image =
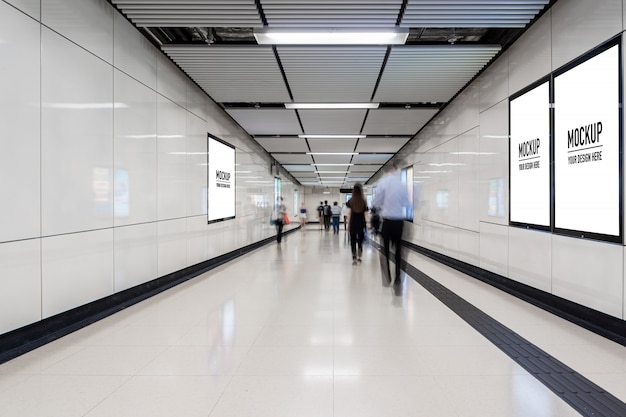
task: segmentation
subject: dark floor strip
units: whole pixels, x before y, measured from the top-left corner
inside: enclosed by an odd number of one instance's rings
[[[403,268],[408,275],[489,340],[512,359],[577,411],[583,416],[626,417],[626,404],[614,396],[528,341],[491,317],[413,266],[403,261]],[[380,251],[381,247],[375,242],[369,242]]]

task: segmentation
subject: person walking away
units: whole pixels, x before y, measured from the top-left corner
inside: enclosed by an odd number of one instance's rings
[[[324,203],[321,201],[320,200],[320,204],[317,208],[318,216],[318,222],[320,226],[320,230],[322,230],[324,226],[323,222],[324,220]]]
[[[365,229],[366,227],[365,213],[368,209],[363,193],[363,190],[361,185],[357,183],[353,186],[352,197],[346,204],[349,209],[348,223],[349,223],[348,229],[350,234],[350,240],[352,256],[352,265],[355,265],[361,262],[362,250]]]
[[[301,205],[300,210],[300,221],[301,231],[305,231],[306,229],[307,214],[307,210],[304,201]]]
[[[344,230],[347,230],[348,226],[348,220],[347,222],[348,214],[348,209],[347,204],[344,203],[342,206],[342,217],[344,225]]]
[[[332,211],[330,205],[329,205],[327,200],[325,200],[324,203],[324,227],[326,231],[330,230],[330,224],[332,216]]]
[[[394,163],[389,172],[381,179],[376,188],[376,193],[372,205],[375,207],[382,218],[382,227],[381,234],[383,239],[384,251],[384,261],[381,257],[381,265],[385,286],[391,285],[391,274],[389,262],[390,250],[390,246],[393,245],[395,252],[395,268],[394,289],[399,289],[401,282],[400,278],[401,274],[402,247],[402,235],[405,217],[405,211],[409,206],[407,186],[402,183],[401,172]]]
[[[341,213],[341,209],[338,205],[338,202],[335,201],[331,209],[332,214],[332,218],[333,234],[338,234],[339,232],[339,226]]]
[[[287,209],[283,201],[283,196],[279,197],[276,209],[276,215],[277,237],[277,243],[281,243],[282,239],[282,235],[284,223],[284,216],[287,211]]]

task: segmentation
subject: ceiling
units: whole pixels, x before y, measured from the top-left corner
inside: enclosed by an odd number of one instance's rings
[[[507,48],[532,22],[557,0],[216,0],[109,0],[116,7],[217,103],[303,186],[348,187],[357,182],[365,183],[501,52]],[[347,45],[335,46],[313,45],[258,45],[252,32],[264,28],[333,29],[398,28],[410,31],[405,45]],[[380,103],[376,109],[306,110],[286,109],[283,103]],[[346,135],[351,137],[318,138],[305,135]]]

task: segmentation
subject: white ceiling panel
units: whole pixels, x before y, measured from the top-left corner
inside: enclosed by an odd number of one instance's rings
[[[401,109],[394,108],[389,109],[380,109],[370,110],[363,129],[363,133],[369,135],[414,135],[437,113],[438,109],[422,108]]]
[[[295,111],[283,109],[244,109],[230,108],[225,110],[238,123],[251,135],[296,135],[302,133],[300,127]]]
[[[313,0],[286,1],[282,0],[261,0],[268,24],[273,27],[312,27],[327,28],[338,27],[342,28],[351,27],[383,27],[387,28],[394,27],[402,4],[402,0],[388,0],[384,1],[378,0],[333,0],[327,1]]]
[[[316,164],[350,164],[353,156],[351,155],[314,155],[314,159]],[[346,165],[338,167],[342,169],[346,168]]]
[[[383,164],[387,162],[394,154],[360,154],[353,157],[353,163],[358,164]]]
[[[399,138],[395,137],[391,137],[369,138],[359,139],[355,152],[387,153],[395,153],[406,144],[410,137],[403,137]]]
[[[400,25],[401,27],[458,28],[464,27],[521,28],[525,27],[536,14],[543,9],[550,0],[522,0],[518,1],[502,0],[462,1],[454,0],[408,0]]]
[[[500,50],[500,46],[448,45],[426,45],[424,46],[405,46],[393,47],[376,93],[374,101],[379,102],[447,102],[493,58]]]
[[[302,154],[283,154],[273,153],[272,156],[281,164],[309,164],[313,163],[313,159],[310,155]]]
[[[290,97],[271,46],[205,46],[162,46],[163,51],[205,91],[217,102],[290,102]]]
[[[380,73],[386,52],[386,46],[328,46],[296,47],[284,46],[276,48],[280,58],[295,102],[369,102],[373,93],[376,82]]]
[[[306,134],[359,134],[366,114],[366,110],[298,110]]]
[[[297,137],[284,138],[264,137],[255,137],[255,140],[264,148],[270,153],[275,152],[309,152],[309,149],[307,145],[305,140]]]
[[[323,172],[327,172],[339,175],[342,173],[347,173],[348,171],[348,167],[340,166],[319,166],[315,167],[315,171],[317,171],[321,173]]]
[[[263,25],[255,0],[157,0],[111,0],[134,24],[140,27],[194,27],[198,26],[221,27],[262,27]]]
[[[309,164],[301,165],[290,164],[286,164],[282,166],[290,172],[313,172],[315,171],[315,167]]]
[[[357,139],[307,139],[312,152],[354,152],[355,144],[356,146]]]
[[[357,175],[361,175],[364,173],[372,173],[372,174],[378,171],[382,166],[382,164],[372,164],[370,165],[355,165],[351,168],[350,172],[353,174]]]

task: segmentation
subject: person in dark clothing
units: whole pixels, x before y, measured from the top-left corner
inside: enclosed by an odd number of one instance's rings
[[[365,213],[368,209],[367,204],[364,198],[362,187],[360,184],[355,184],[353,188],[352,197],[346,204],[349,209],[349,215],[348,219],[352,257],[352,264],[355,265],[361,262],[362,249],[366,224]]]
[[[331,223],[332,213],[331,206],[329,205],[327,200],[325,200],[324,203],[324,229],[329,232]]]

